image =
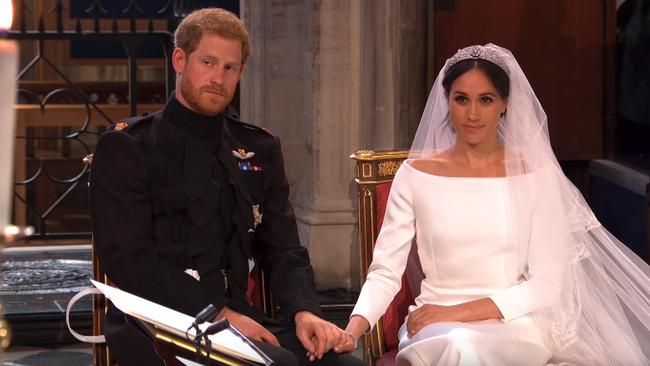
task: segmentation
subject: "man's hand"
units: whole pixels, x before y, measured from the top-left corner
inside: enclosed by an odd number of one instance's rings
[[[244,315],[234,311],[225,306],[216,317],[215,320],[219,320],[224,318],[244,335],[249,338],[254,340],[266,342],[279,347],[281,347],[276,337],[270,332],[254,320]]]
[[[407,331],[409,339],[427,325],[439,322],[448,322],[459,321],[457,312],[451,306],[447,306],[430,304],[426,304],[409,313],[407,324]]]
[[[325,353],[329,351],[333,346],[344,343],[348,337],[343,330],[331,323],[326,321],[307,311],[302,311],[295,314],[294,319],[296,326],[296,334],[306,350],[310,361],[317,359],[321,359]]]

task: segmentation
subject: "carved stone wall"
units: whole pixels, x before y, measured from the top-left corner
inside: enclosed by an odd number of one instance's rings
[[[354,164],[349,158],[350,153],[362,148],[387,149],[407,147],[417,126],[426,97],[427,82],[426,61],[426,1],[349,0],[281,0],[267,1],[241,0],[241,13],[251,35],[252,54],[241,84],[242,119],[265,127],[281,137],[287,172],[291,187],[291,200],[296,211],[302,243],[309,248],[319,289],[338,287],[358,288],[358,242],[354,178]]]

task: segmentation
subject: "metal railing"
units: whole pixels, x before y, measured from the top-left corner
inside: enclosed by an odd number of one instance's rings
[[[90,167],[82,162],[85,155],[92,153],[97,137],[116,121],[105,110],[109,104],[99,103],[98,93],[91,92],[92,87],[100,87],[102,83],[86,83],[72,80],[64,66],[57,63],[57,58],[47,54],[46,45],[67,42],[72,46],[76,42],[119,42],[124,50],[127,66],[127,80],[121,83],[107,82],[103,89],[122,89],[123,96],[110,93],[114,103],[122,101],[126,117],[138,114],[138,104],[143,99],[137,88],[147,84],[138,81],[139,52],[153,43],[159,45],[157,63],[164,65],[164,79],[157,83],[159,90],[155,99],[162,104],[173,89],[174,74],[171,61],[173,31],[180,20],[190,11],[206,5],[227,7],[232,1],[206,1],[160,0],[160,9],[151,10],[152,0],[141,0],[151,11],[145,12],[137,0],[129,0],[122,10],[114,11],[115,0],[57,0],[51,9],[43,9],[41,14],[35,14],[25,0],[14,0],[15,18],[13,29],[5,34],[6,38],[21,41],[22,45],[34,42],[34,56],[23,66],[18,74],[17,114],[25,113],[21,109],[30,109],[41,113],[39,120],[61,119],[61,115],[50,118],[47,114],[60,113],[61,109],[51,108],[55,104],[75,104],[76,110],[70,116],[76,116],[56,127],[48,127],[24,121],[25,126],[17,129],[16,144],[17,148],[14,213],[14,223],[35,226],[35,239],[55,239],[88,238],[91,234],[87,181]],[[38,80],[27,80],[37,67],[47,67],[58,82],[42,82]],[[85,59],[76,64],[89,65],[96,61]],[[76,6],[75,11],[67,10],[64,5]],[[96,116],[102,123],[95,122],[91,123],[92,116]],[[106,8],[106,4],[113,6],[113,15]],[[36,0],[34,7],[41,3]]]

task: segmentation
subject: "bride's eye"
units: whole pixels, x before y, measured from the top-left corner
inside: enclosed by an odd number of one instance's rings
[[[490,97],[482,97],[481,100],[482,103],[486,103],[486,104],[494,102],[492,101],[494,100]]]
[[[466,103],[468,99],[464,96],[458,96],[454,99],[459,103],[462,104]]]

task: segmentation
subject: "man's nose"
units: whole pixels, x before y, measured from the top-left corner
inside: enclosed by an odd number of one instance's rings
[[[211,83],[219,85],[222,85],[224,80],[224,70],[222,67],[218,67],[212,72],[211,76],[211,80],[210,78]]]

